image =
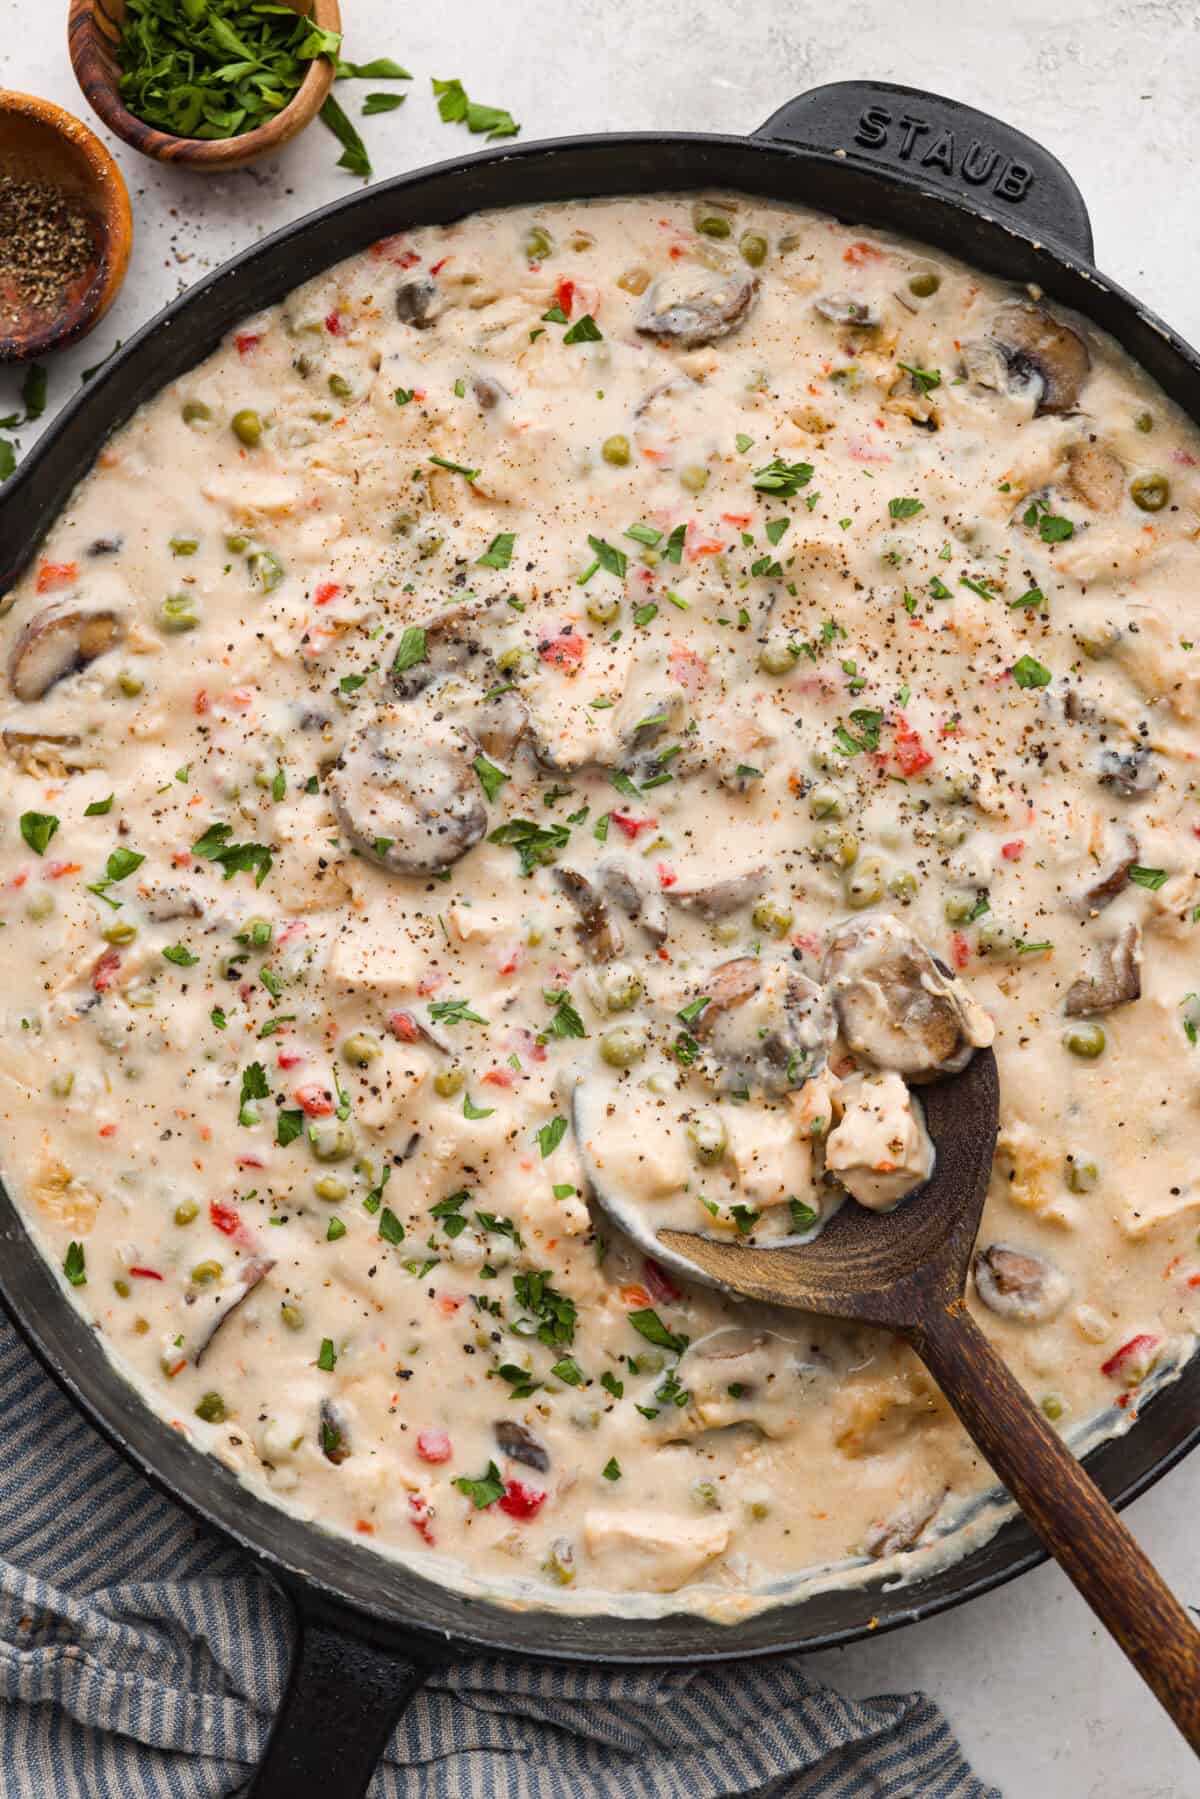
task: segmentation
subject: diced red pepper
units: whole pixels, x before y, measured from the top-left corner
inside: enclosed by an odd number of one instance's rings
[[[420,1459],[431,1464],[447,1462],[451,1457],[452,1453],[451,1439],[446,1432],[438,1430],[421,1431],[417,1438],[417,1452]]]
[[[574,301],[575,289],[575,284],[572,280],[565,278],[560,278],[556,287],[556,299],[559,306],[569,319],[571,315]]]
[[[323,582],[315,589],[314,602],[316,606],[325,606],[337,597],[342,591],[340,584],[332,582]]]
[[[1147,1377],[1155,1363],[1161,1339],[1151,1334],[1141,1333],[1130,1339],[1102,1364],[1101,1371],[1105,1376],[1118,1380],[1126,1387],[1136,1386]]]
[[[484,1072],[481,1078],[484,1083],[501,1088],[507,1089],[512,1087],[514,1083],[514,1075],[511,1070],[501,1067],[494,1067]]]
[[[528,1519],[535,1515],[547,1497],[546,1492],[529,1486],[523,1482],[515,1479],[507,1482],[503,1496],[498,1501],[500,1509],[510,1516],[520,1519]]]
[[[253,351],[261,341],[261,333],[247,332],[236,333],[235,340],[235,345],[239,355],[245,356]]]
[[[295,1090],[294,1098],[306,1114],[311,1117],[331,1116],[335,1109],[335,1104],[333,1099],[325,1088],[315,1082],[303,1085]]]
[[[952,960],[955,968],[960,970],[965,969],[969,962],[970,952],[969,942],[963,933],[959,931],[952,931],[951,936],[951,948]]]
[[[1001,845],[1001,855],[1010,862],[1018,862],[1022,857],[1025,846],[1023,840],[1014,840]]]
[[[110,949],[99,958],[93,969],[91,983],[96,993],[103,993],[113,984],[120,968],[122,959],[120,953],[114,949]]]
[[[422,1494],[410,1493],[408,1501],[411,1515],[410,1521],[424,1542],[433,1547],[435,1540],[430,1522],[428,1501]]]
[[[843,260],[853,266],[859,266],[871,260],[879,258],[882,254],[881,250],[864,241],[856,241],[847,248],[843,254]]]
[[[162,1274],[150,1268],[142,1266],[133,1266],[128,1269],[129,1274],[134,1277],[149,1279],[161,1282],[164,1278]]]
[[[441,259],[436,263],[431,266],[430,272],[432,276],[437,276],[446,265],[451,258],[448,256]]]
[[[412,1043],[417,1041],[421,1035],[419,1027],[412,1015],[405,1011],[395,1011],[388,1016],[388,1029],[402,1042]]]
[[[610,814],[611,822],[616,825],[628,838],[635,839],[643,829],[654,828],[658,825],[655,818],[637,819],[628,814],[614,809]]]
[[[332,335],[337,336],[343,335],[344,329],[340,314],[335,309],[328,314],[325,319],[326,330]]]
[[[930,765],[933,759],[932,755],[923,745],[920,733],[911,729],[901,722],[896,730],[894,749],[897,761],[905,777],[910,778]]]
[[[677,884],[678,874],[672,867],[664,862],[658,862],[656,871],[660,886],[666,890]]]
[[[43,593],[72,584],[78,577],[78,564],[74,561],[62,563],[47,562],[42,563],[38,571],[36,586],[39,593]]]
[[[69,874],[77,873],[81,871],[82,864],[64,861],[55,861],[48,864],[43,871],[45,879],[57,880]]]
[[[228,1236],[232,1236],[239,1230],[241,1223],[240,1216],[236,1208],[223,1201],[215,1199],[210,1201],[209,1210],[210,1221],[216,1229]]]
[[[198,716],[202,716],[208,713],[211,703],[206,690],[202,689],[197,692],[193,704],[194,713]]]
[[[292,1049],[280,1048],[277,1055],[277,1066],[283,1070],[289,1070],[303,1065],[307,1058],[301,1053]]]
[[[539,644],[537,653],[545,663],[569,673],[576,672],[582,662],[586,646],[583,638],[569,627],[565,627],[558,635]]]
[[[646,1257],[643,1261],[643,1272],[645,1284],[652,1297],[660,1303],[678,1303],[684,1296],[664,1268],[652,1258]]]

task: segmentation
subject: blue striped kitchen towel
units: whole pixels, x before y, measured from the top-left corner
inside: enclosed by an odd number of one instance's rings
[[[0,1390],[4,1395],[0,1490],[0,1791],[6,1799],[215,1799],[243,1791],[284,1684],[289,1648],[287,1606],[244,1556],[158,1495],[91,1431],[0,1317]],[[743,1795],[784,1799],[1001,1799],[972,1775],[939,1709],[920,1693],[851,1702],[806,1677],[801,1662],[742,1663],[725,1670],[608,1672],[478,1660],[448,1671],[416,1699],[400,1724],[371,1791],[374,1799],[696,1799]]]

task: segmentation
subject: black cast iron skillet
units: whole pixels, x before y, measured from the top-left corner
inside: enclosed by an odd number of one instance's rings
[[[652,133],[572,138],[501,150],[380,183],[287,227],[239,256],[153,319],[68,406],[0,493],[0,594],[20,572],[107,435],[163,386],[205,357],[240,318],[279,300],[297,284],[387,234],[488,208],[596,196],[717,187],[818,207],[856,224],[897,230],[1009,281],[1034,283],[1110,333],[1200,423],[1200,358],[1162,323],[1093,268],[1091,224],[1077,187],[1057,160],[1020,132],[956,102],[884,83],[842,83],[815,90],[782,107],[751,138]],[[10,1197],[0,1188],[0,1300],[51,1374],[97,1428],[166,1494],[241,1545],[291,1600],[299,1628],[290,1684],[251,1791],[258,1799],[353,1799],[364,1793],[399,1713],[432,1670],[456,1657],[482,1653],[616,1664],[690,1664],[831,1646],[933,1614],[987,1590],[1045,1558],[1026,1526],[1015,1520],[967,1558],[910,1587],[832,1591],[765,1611],[733,1627],[681,1615],[652,1620],[513,1610],[461,1597],[371,1552],[283,1514],[252,1495],[219,1462],[194,1450],[145,1406],[111,1366],[26,1234]],[[1136,1497],[1200,1439],[1200,1360],[1197,1356],[1178,1382],[1148,1403],[1134,1432],[1099,1447],[1087,1464],[1104,1492],[1119,1505]]]

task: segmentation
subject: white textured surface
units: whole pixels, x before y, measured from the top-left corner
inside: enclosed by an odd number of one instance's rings
[[[361,121],[379,177],[479,147],[463,128],[440,124],[429,91],[429,76],[460,76],[473,98],[512,109],[528,139],[573,131],[652,127],[748,132],[793,94],[824,81],[869,75],[941,91],[1000,115],[1052,148],[1074,173],[1092,210],[1099,266],[1139,294],[1193,342],[1200,340],[1200,299],[1195,240],[1194,129],[1200,74],[1200,12],[1191,0],[1064,0],[1049,10],[1039,0],[871,1],[815,9],[767,0],[646,0],[635,6],[580,0],[567,7],[512,0],[396,6],[393,0],[343,0],[349,57],[394,56],[415,73],[410,98],[398,112]],[[923,1686],[943,1703],[981,1773],[1013,1799],[1175,1799],[1198,1790],[1196,1763],[1058,1571],[1043,1569],[964,1609],[874,1642],[814,1658],[819,1671],[853,1695]],[[90,340],[51,363],[50,410],[75,390],[79,373],[165,301],[254,238],[355,185],[335,166],[337,150],[319,123],[277,163],[218,180],[166,173],[115,145],[133,197],[137,229],[132,268],[117,305]],[[0,81],[89,114],[72,76],[65,48],[65,0],[0,0]],[[1200,1601],[1200,1550],[1194,1525],[1200,1494],[1200,1457],[1192,1459],[1126,1515],[1181,1597]],[[0,373],[0,415],[15,407],[16,378]],[[338,90],[353,113],[370,83]]]

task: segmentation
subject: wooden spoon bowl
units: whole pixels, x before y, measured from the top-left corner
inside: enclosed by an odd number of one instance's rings
[[[132,245],[132,218],[127,188],[111,155],[92,131],[70,113],[38,97],[0,89],[0,174],[60,192],[84,218],[91,241],[91,254],[50,306],[35,306],[22,296],[20,287],[6,288],[0,314],[0,363],[31,358],[84,336],[108,310],[124,279]]]
[[[212,140],[175,136],[137,118],[122,103],[119,88],[121,72],[117,54],[125,12],[125,0],[72,0],[68,25],[69,54],[78,81],[91,106],[114,133],[140,153],[163,163],[200,172],[225,173],[276,153],[310,124],[329,95],[334,77],[334,68],[327,58],[315,59],[291,102],[255,130],[234,137]],[[323,29],[341,30],[340,0],[285,0],[287,4]]]

